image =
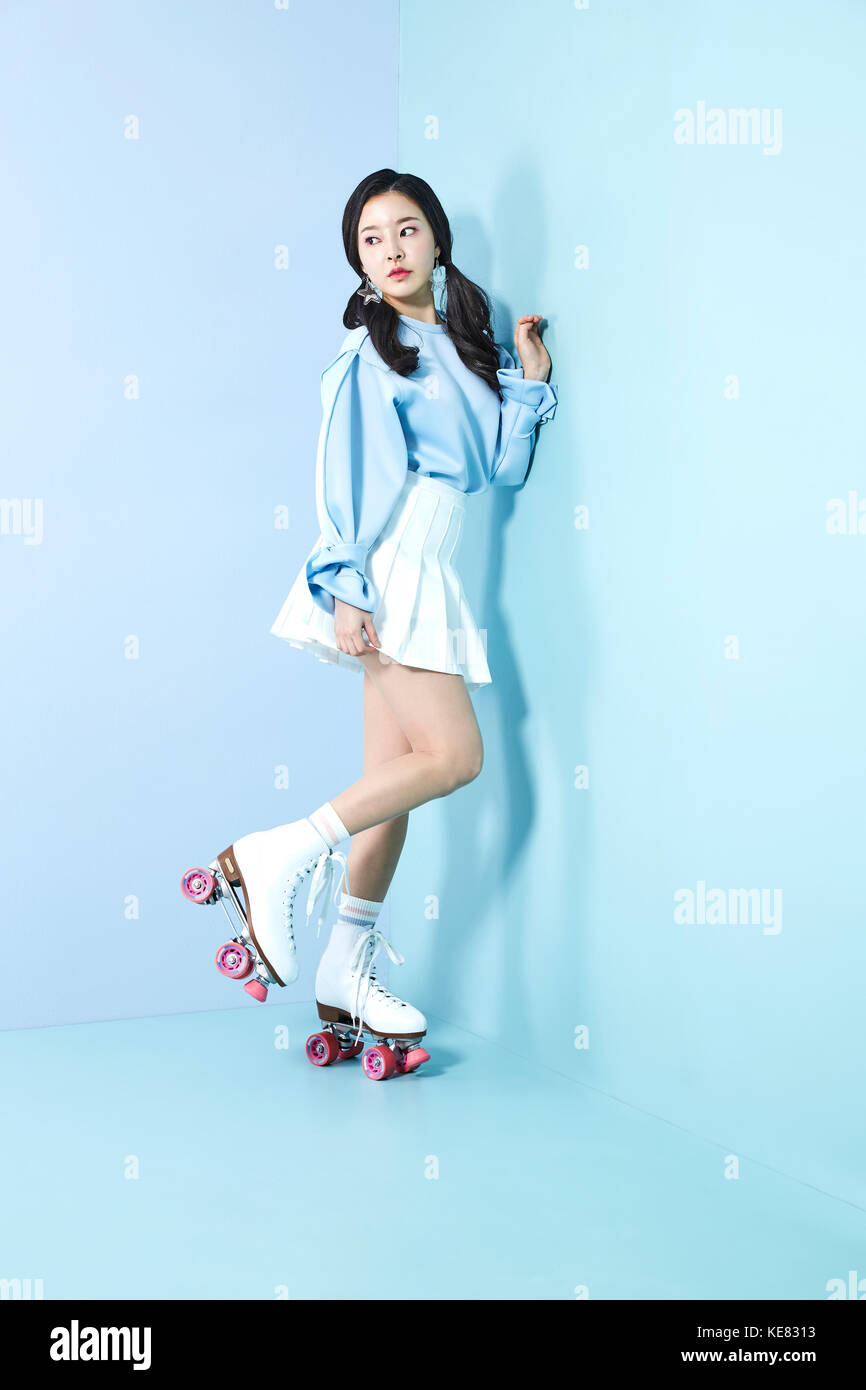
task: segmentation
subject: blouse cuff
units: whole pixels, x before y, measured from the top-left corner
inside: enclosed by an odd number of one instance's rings
[[[333,615],[335,608],[335,598],[371,613],[375,611],[378,604],[378,597],[374,586],[364,571],[369,548],[361,544],[341,543],[322,545],[311,554],[306,563],[306,579],[313,599],[325,612]]]
[[[530,408],[537,418],[532,422],[533,426],[553,419],[558,401],[558,387],[550,383],[524,378],[522,367],[497,369],[497,375],[504,398]]]

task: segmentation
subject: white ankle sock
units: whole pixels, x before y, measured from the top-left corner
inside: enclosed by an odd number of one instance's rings
[[[334,849],[342,840],[350,838],[350,834],[333,807],[329,800],[307,817],[327,844],[329,849]]]
[[[360,930],[366,931],[375,924],[384,903],[354,897],[342,892],[340,898],[340,905],[338,918],[332,929],[328,947],[333,946],[347,950]]]

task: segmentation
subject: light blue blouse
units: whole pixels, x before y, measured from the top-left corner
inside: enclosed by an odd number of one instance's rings
[[[306,579],[313,598],[324,611],[333,614],[335,597],[366,611],[375,612],[380,598],[365,571],[367,553],[390,517],[409,470],[443,480],[467,495],[483,492],[491,485],[518,486],[525,481],[538,424],[553,419],[558,399],[557,386],[527,379],[506,348],[498,347],[500,365],[497,375],[504,400],[461,361],[441,319],[432,325],[400,313],[398,333],[402,342],[419,348],[418,369],[406,378],[390,369],[373,347],[368,331],[362,324],[348,333],[336,358],[323,370],[321,382],[323,413],[316,460],[316,503],[322,542],[306,560]]]

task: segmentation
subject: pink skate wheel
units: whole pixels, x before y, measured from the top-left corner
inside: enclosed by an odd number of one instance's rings
[[[369,1049],[365,1053],[362,1059],[362,1066],[369,1079],[378,1080],[388,1079],[396,1071],[396,1059],[391,1049],[386,1045],[382,1044]]]
[[[306,1045],[306,1055],[313,1065],[320,1066],[325,1066],[335,1061],[340,1051],[336,1038],[328,1031],[309,1036]]]
[[[187,871],[183,876],[181,882],[181,890],[187,898],[196,903],[205,903],[210,897],[214,888],[214,879],[211,873],[207,870],[199,868],[194,868]]]
[[[244,985],[244,990],[259,1002],[265,1002],[267,995],[267,987],[260,979],[256,978]]]
[[[215,962],[219,972],[229,978],[244,979],[252,972],[254,965],[252,956],[243,945],[237,942],[224,943],[216,953]]]
[[[359,1041],[347,1049],[341,1049],[340,1054],[340,1059],[345,1060],[353,1058],[363,1051],[364,1045],[363,1041]]]

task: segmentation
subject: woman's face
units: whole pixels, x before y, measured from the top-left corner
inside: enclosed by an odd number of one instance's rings
[[[401,312],[408,306],[424,308],[433,302],[430,280],[439,248],[435,243],[431,227],[418,206],[404,194],[394,191],[375,196],[365,203],[359,222],[358,247],[362,268],[387,302]],[[398,268],[406,273],[394,275],[390,272]]]

